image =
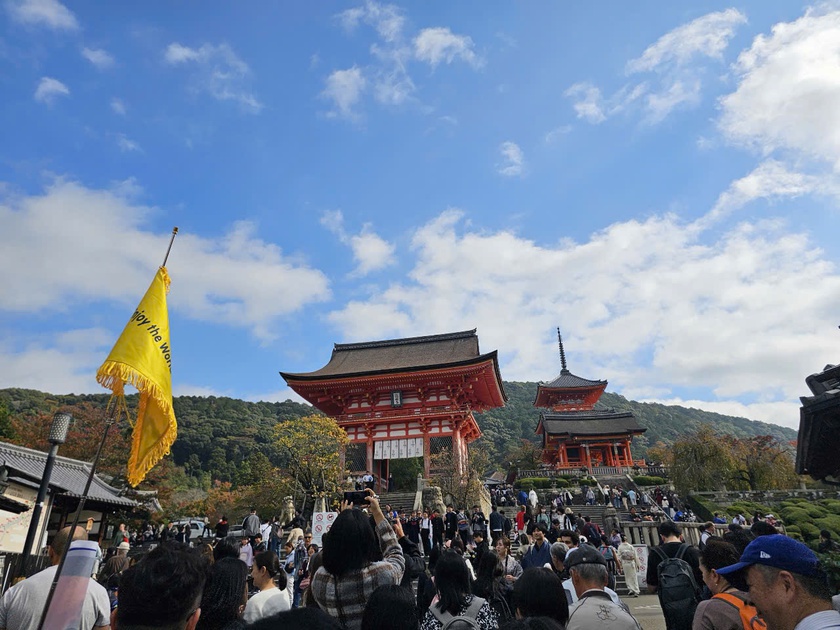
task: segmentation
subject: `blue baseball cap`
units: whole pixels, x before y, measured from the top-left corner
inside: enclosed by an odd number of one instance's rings
[[[723,575],[730,584],[744,591],[748,590],[746,585],[745,572],[749,567],[757,564],[776,568],[804,576],[812,577],[821,576],[818,558],[814,552],[804,544],[780,533],[775,535],[760,536],[751,542],[745,549],[740,558],[738,563],[715,570],[719,575]]]

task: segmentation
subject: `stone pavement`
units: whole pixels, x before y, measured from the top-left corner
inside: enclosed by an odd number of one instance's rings
[[[642,594],[639,598],[623,597],[621,598],[628,607],[633,615],[639,622],[643,630],[665,630],[666,626],[664,618],[662,614],[657,595]]]

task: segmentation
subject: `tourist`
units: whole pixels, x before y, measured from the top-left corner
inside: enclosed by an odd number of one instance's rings
[[[419,626],[419,619],[413,593],[409,588],[396,585],[383,585],[374,590],[365,607],[361,623],[361,630],[417,630]]]
[[[390,584],[399,584],[405,571],[405,560],[394,530],[386,519],[372,490],[368,489],[367,505],[373,518],[375,529],[371,527],[370,518],[362,511],[343,501],[342,510],[334,522],[328,536],[324,538],[323,565],[312,577],[311,590],[317,604],[340,622],[347,629],[356,630],[360,627],[365,604],[375,589],[380,586]]]
[[[521,505],[516,515],[516,534],[518,535],[524,532],[526,527],[525,523],[526,509],[524,505]]]
[[[505,523],[504,516],[498,510],[497,505],[492,505],[491,512],[489,519],[489,525],[492,544],[495,547],[497,541],[502,537]]]
[[[805,545],[781,534],[757,537],[747,547],[736,564],[717,569],[717,574],[721,575],[733,585],[749,592],[749,599],[771,630],[817,629],[840,628],[840,613],[832,608],[830,591],[816,554]]]
[[[253,584],[260,591],[248,600],[242,619],[247,623],[251,623],[259,619],[291,609],[290,602],[285,589],[287,581],[286,576],[281,568],[278,556],[273,551],[265,551],[256,555],[251,573]]]
[[[444,519],[445,521],[445,534],[446,540],[452,540],[457,533],[458,527],[458,517],[452,505],[447,505]]]
[[[210,568],[207,581],[201,601],[201,614],[196,625],[196,630],[233,630],[244,628],[244,624],[241,619],[248,597],[247,583],[248,569],[241,560],[229,558],[224,558],[214,563]]]
[[[561,581],[551,570],[543,568],[530,568],[525,570],[513,589],[512,600],[515,613],[518,618],[537,617],[548,617],[563,625],[568,621],[569,607]]]
[[[478,532],[482,532],[482,537],[486,539],[487,520],[479,505],[474,505],[472,509],[473,511],[471,518],[471,527],[472,535],[475,536]]]
[[[521,576],[523,570],[520,564],[512,557],[510,552],[511,548],[511,544],[510,539],[506,537],[502,537],[495,544],[494,549],[499,558],[502,565],[503,576],[506,581],[511,584]]]
[[[700,565],[704,583],[713,597],[699,603],[695,612],[692,626],[693,630],[741,630],[743,626],[741,610],[749,605],[747,593],[742,591],[731,585],[724,575],[718,574],[717,570],[737,563],[739,556],[737,549],[731,544],[713,537],[706,544],[700,555]],[[757,614],[753,607],[751,615]]]
[[[311,582],[311,578],[314,573],[312,569],[312,558],[318,551],[318,545],[309,543],[306,549],[306,554],[301,565],[297,569],[295,573],[293,596],[293,608],[302,605],[303,594],[309,590]]]
[[[243,535],[240,540],[239,554],[239,558],[246,566],[249,572],[253,563],[253,559],[254,551],[248,535]]]
[[[823,529],[820,533],[819,541],[817,550],[821,553],[827,553],[836,552],[840,546],[836,542],[832,540],[832,535],[830,531]]]
[[[126,570],[120,578],[119,587],[119,605],[111,617],[112,627],[121,630],[135,628],[164,628],[168,630],[193,630],[203,612],[200,606],[207,573],[207,560],[198,552],[180,544],[168,543],[157,546],[139,562]],[[8,624],[8,618],[6,628],[23,628],[27,626]]]
[[[669,630],[684,630],[691,627],[700,592],[699,586],[703,583],[699,565],[699,550],[681,541],[681,529],[674,522],[666,521],[659,524],[657,528],[662,542],[660,546],[650,548],[646,580],[649,592],[658,594],[663,613]],[[686,562],[692,570],[694,597],[686,596],[682,589],[659,589],[659,566],[671,558],[677,558]]]
[[[625,578],[625,582],[631,597],[639,597],[640,593],[640,588],[638,582],[638,575],[640,564],[638,556],[635,547],[626,540],[626,535],[622,534],[620,535],[621,542],[618,547],[617,551],[621,564],[623,574]]]
[[[242,524],[243,534],[250,539],[251,544],[253,545],[255,537],[260,533],[261,522],[256,513],[256,508],[252,507],[248,516],[245,517]]]
[[[433,546],[442,546],[444,542],[444,529],[445,527],[443,519],[439,512],[436,509],[432,511],[431,521],[432,531],[432,542]]]
[[[608,578],[608,585],[611,589],[615,588],[617,573],[623,569],[619,560],[618,560],[615,548],[611,545],[607,535],[602,535],[598,545],[598,549],[607,562]]]
[[[468,616],[475,620],[481,630],[495,630],[498,626],[496,615],[488,602],[472,595],[470,587],[470,576],[466,562],[461,555],[450,550],[443,550],[436,564],[434,579],[438,600],[430,606],[421,623],[421,630],[441,630],[446,621],[455,616]]]
[[[7,590],[0,601],[0,628],[10,630],[38,628],[42,613],[62,554],[66,545],[76,541],[88,539],[86,529],[77,526],[70,541],[70,527],[66,527],[58,532],[47,549],[51,566],[16,584]],[[110,621],[110,602],[106,589],[94,580],[89,579],[82,609],[81,628],[87,630],[94,628],[107,628]]]
[[[422,516],[420,522],[420,538],[423,548],[425,556],[428,556],[432,546],[431,541],[431,518],[428,508],[423,510]]]
[[[229,530],[229,524],[225,515],[222,515],[221,519],[217,523],[214,529],[215,533],[215,537],[217,542],[227,537]]]
[[[240,542],[233,538],[226,538],[217,542],[213,549],[214,562],[218,562],[221,558],[231,558],[238,559],[240,552]]]
[[[499,556],[493,551],[487,551],[477,563],[476,568],[476,578],[472,585],[472,593],[477,596],[489,602],[495,613],[499,623],[509,620],[512,616],[509,598],[513,587],[504,579],[502,566]]]
[[[587,545],[585,545],[570,553],[566,563],[568,567],[575,592],[578,599],[570,608],[566,630],[590,630],[594,628],[608,628],[612,630],[641,630],[641,627],[624,604],[612,597],[605,589],[608,578],[606,560],[597,550]]]
[[[97,578],[100,584],[106,585],[109,578],[113,575],[119,575],[131,565],[127,555],[130,548],[129,542],[122,541],[117,547],[116,554],[107,560],[100,571]]]
[[[550,545],[545,538],[545,534],[547,529],[543,523],[535,528],[533,535],[533,543],[528,550],[524,554],[521,561],[522,567],[524,571],[530,567],[541,567],[550,562]]]
[[[425,571],[425,561],[418,545],[407,537],[404,532],[402,522],[398,519],[392,525],[405,559],[405,570],[399,585],[411,588],[412,581]]]

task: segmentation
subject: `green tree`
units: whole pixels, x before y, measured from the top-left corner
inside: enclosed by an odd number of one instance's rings
[[[14,439],[15,435],[12,424],[11,417],[11,413],[5,399],[0,398],[0,439],[10,440]]]
[[[678,439],[668,448],[658,449],[654,452],[669,468],[671,478],[679,493],[686,494],[691,490],[704,491],[721,489],[732,477],[734,469],[734,461],[730,439],[717,435],[709,426],[702,426],[697,432]]]
[[[303,493],[306,497],[305,508],[314,503],[315,498],[327,498],[338,493],[346,473],[340,465],[340,454],[349,442],[347,435],[332,418],[319,415],[312,415],[301,418],[288,420],[277,425],[274,430],[273,445],[277,454],[279,467],[293,483],[295,490]]]
[[[795,473],[793,457],[789,449],[776,438],[770,435],[765,435],[733,440],[732,444],[734,465],[731,479],[738,485],[750,490],[789,489],[797,486],[798,477]]]

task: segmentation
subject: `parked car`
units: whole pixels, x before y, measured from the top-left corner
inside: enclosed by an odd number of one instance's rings
[[[213,532],[206,524],[203,519],[192,518],[190,519],[184,519],[172,522],[172,524],[179,528],[183,525],[189,527],[190,533],[190,542],[194,543],[203,538],[213,537]]]

